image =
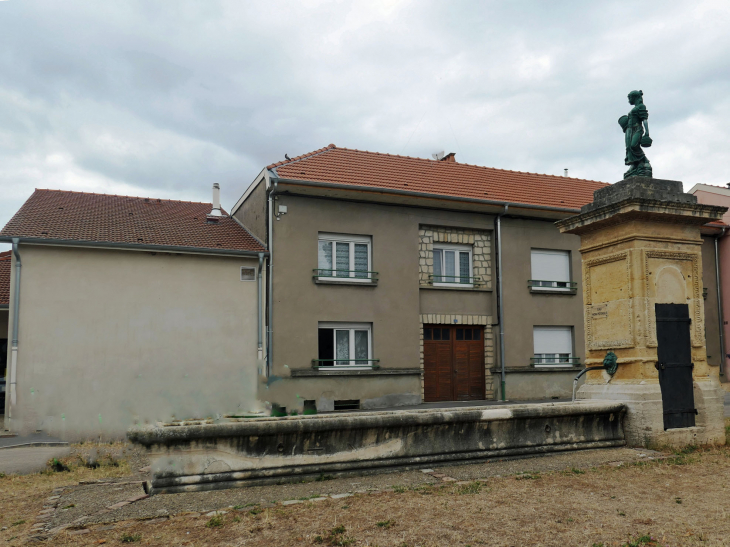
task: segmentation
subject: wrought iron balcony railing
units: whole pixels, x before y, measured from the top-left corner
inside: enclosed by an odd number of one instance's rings
[[[544,356],[534,357],[530,359],[530,366],[538,368],[543,367],[581,367],[581,362],[579,357],[561,357],[557,356]]]
[[[312,359],[312,369],[327,369],[334,370],[343,368],[360,367],[368,367],[374,369],[379,368],[379,359],[361,359]]]
[[[429,284],[448,284],[470,286],[480,286],[485,284],[481,277],[475,276],[476,277],[449,275],[441,275],[429,274]]]
[[[531,292],[550,292],[576,294],[577,289],[577,282],[563,281],[532,280],[531,280],[528,280],[528,286]]]
[[[378,272],[374,271],[352,270],[326,269],[313,269],[313,278],[316,280],[341,281],[351,281],[367,283],[377,283],[378,279]]]

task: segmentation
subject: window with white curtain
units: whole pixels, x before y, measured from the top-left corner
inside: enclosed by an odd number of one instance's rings
[[[372,358],[371,323],[333,323],[319,322],[319,337],[318,366],[323,367],[362,367],[371,368],[374,362]]]
[[[317,276],[321,279],[341,280],[370,282],[374,278],[371,266],[371,238],[367,236],[356,236],[320,233],[318,243],[318,267]]]
[[[576,363],[573,354],[573,328],[569,326],[534,326],[533,331],[534,354],[533,363],[535,367],[571,366]]]
[[[473,286],[472,269],[472,246],[462,245],[433,244],[433,284],[437,286]]]
[[[562,250],[531,249],[531,276],[530,285],[533,290],[538,290],[564,292],[574,290],[574,284],[571,283],[570,268],[570,252]]]

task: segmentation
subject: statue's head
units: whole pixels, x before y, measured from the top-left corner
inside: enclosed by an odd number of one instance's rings
[[[631,91],[628,95],[628,101],[631,105],[635,105],[637,102],[641,102],[643,97],[643,91],[639,90],[633,90],[635,91]]]

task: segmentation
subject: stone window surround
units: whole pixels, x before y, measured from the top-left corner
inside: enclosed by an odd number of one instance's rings
[[[488,291],[492,289],[491,237],[491,231],[468,228],[462,228],[426,225],[420,225],[419,230],[419,285],[423,288],[434,288],[431,279],[433,272],[433,243],[463,244],[472,246],[472,276],[481,278],[482,283],[473,287],[436,287],[454,290],[477,290]]]
[[[489,400],[495,398],[495,389],[492,371],[495,361],[494,342],[492,334],[492,317],[487,315],[441,314],[420,314],[419,317],[419,354],[419,358],[421,373],[421,400],[424,401],[425,397],[425,386],[424,381],[425,373],[424,350],[424,324],[473,325],[480,325],[484,327],[484,354],[485,376],[485,399]]]

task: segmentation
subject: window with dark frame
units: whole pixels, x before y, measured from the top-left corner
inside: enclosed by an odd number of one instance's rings
[[[318,367],[371,367],[373,362],[372,357],[371,324],[320,323],[318,330]]]

